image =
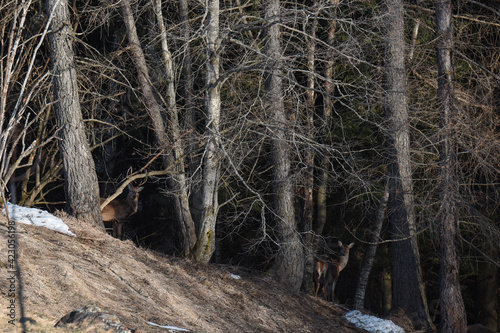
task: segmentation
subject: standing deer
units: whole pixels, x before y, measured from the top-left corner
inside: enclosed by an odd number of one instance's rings
[[[344,245],[339,239],[338,244],[340,247],[339,255],[335,258],[327,262],[323,261],[318,261],[313,275],[315,292],[316,298],[320,287],[322,289],[326,299],[334,303],[334,290],[340,273],[347,265],[349,258],[349,252],[355,243]]]
[[[102,209],[102,216],[103,222],[113,222],[113,237],[117,238],[121,240],[123,235],[123,225],[129,218],[131,216],[136,213],[138,208],[138,204],[139,192],[143,190],[142,186],[135,187],[129,183],[128,188],[129,192],[126,199],[123,200],[115,199],[110,202],[104,207]],[[101,198],[100,197],[100,205],[107,199]]]
[[[315,297],[317,297],[319,290],[321,289],[324,295],[325,293],[324,287],[326,272],[328,270],[329,264],[327,261],[316,261],[316,266],[313,272],[313,288],[315,293]]]

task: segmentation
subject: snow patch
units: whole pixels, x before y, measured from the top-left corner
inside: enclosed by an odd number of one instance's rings
[[[396,325],[391,321],[382,319],[374,316],[363,314],[357,310],[347,312],[343,317],[349,322],[357,327],[365,330],[369,332],[378,333],[405,333],[404,329]]]
[[[178,328],[180,327],[165,325],[161,325],[151,322],[145,322],[149,325],[158,327],[167,329],[171,331],[178,332],[190,332],[189,330],[182,328]]]
[[[30,208],[18,206],[10,203],[6,203],[9,214],[10,219],[15,222],[20,223],[43,227],[66,234],[72,236],[77,236],[72,232],[70,231],[68,226],[59,218],[43,210],[35,208]],[[1,211],[5,216],[5,208]]]

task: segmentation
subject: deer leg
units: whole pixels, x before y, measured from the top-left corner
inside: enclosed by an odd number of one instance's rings
[[[327,282],[326,283],[324,286],[323,290],[324,296],[326,301],[329,301],[331,287],[330,289],[330,284],[331,283]]]
[[[118,226],[117,237],[118,239],[123,240],[123,233],[124,223],[122,222],[118,222]]]
[[[333,304],[335,299],[334,296],[334,292],[337,281],[339,276],[337,275],[334,279],[332,283],[331,294],[331,301]]]
[[[324,290],[324,286],[322,286],[322,283],[318,281],[317,283],[316,281],[315,293],[315,297],[318,297],[318,294],[320,289]]]
[[[121,240],[121,223],[119,221],[115,220],[113,222],[113,234],[112,232],[113,237]]]
[[[314,296],[317,297],[317,295],[319,287],[318,288],[319,282],[319,278],[317,270],[314,270],[313,273],[313,286]]]

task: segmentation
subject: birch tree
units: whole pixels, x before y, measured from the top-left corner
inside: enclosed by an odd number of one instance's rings
[[[205,39],[206,47],[206,54],[205,105],[206,118],[205,125],[205,147],[202,159],[203,170],[202,199],[202,207],[199,236],[194,252],[195,261],[205,263],[209,262],[215,250],[215,230],[219,205],[218,201],[219,163],[219,129],[221,113],[221,107],[219,73],[219,63],[220,59],[219,52],[220,43],[219,38],[219,0],[208,0],[207,5],[207,27]]]

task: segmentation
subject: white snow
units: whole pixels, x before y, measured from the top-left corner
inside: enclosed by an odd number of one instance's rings
[[[161,328],[165,328],[171,331],[178,332],[176,331],[186,332],[190,332],[189,330],[181,328],[175,326],[161,325],[151,322],[145,322],[148,324],[152,326],[160,327]]]
[[[391,321],[382,319],[374,316],[363,314],[357,310],[347,312],[343,317],[352,324],[359,328],[363,329],[369,332],[378,333],[405,333],[404,329],[396,325]]]
[[[16,223],[20,223],[44,227],[52,230],[67,234],[73,236],[77,236],[72,232],[70,231],[68,226],[59,218],[43,210],[35,208],[30,208],[18,206],[10,203],[7,203],[8,210],[10,219]],[[1,210],[5,216],[5,208]]]

